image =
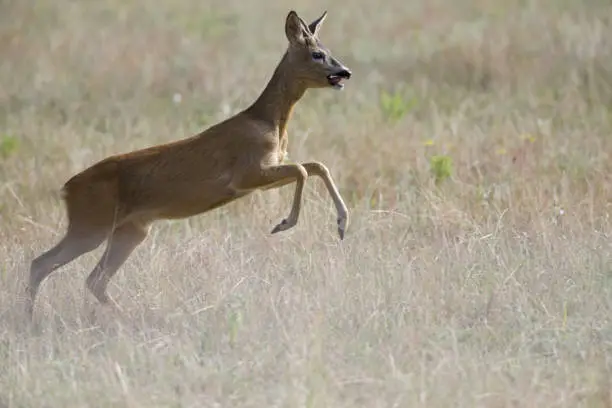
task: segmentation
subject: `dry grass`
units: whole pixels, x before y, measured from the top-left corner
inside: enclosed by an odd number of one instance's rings
[[[612,192],[612,8],[605,0],[459,1],[451,0],[332,3],[301,0],[290,5],[309,20],[327,8],[330,12],[321,36],[334,53],[355,72],[345,92],[313,91],[301,102],[290,125],[290,154],[294,160],[318,159],[328,164],[352,211],[352,224],[344,243],[336,238],[333,207],[320,182],[308,182],[304,212],[297,228],[273,237],[268,231],[288,212],[292,188],[257,194],[206,215],[179,222],[161,222],[114,279],[109,292],[125,310],[125,320],[88,320],[83,282],[101,250],[85,256],[45,281],[38,304],[36,328],[23,328],[19,301],[30,260],[53,245],[65,228],[65,215],[57,190],[72,174],[108,155],[190,135],[245,106],[260,92],[286,45],[282,26],[289,6],[283,2],[242,3],[235,0],[148,2],[41,0],[34,2],[1,1],[0,9],[0,407],[394,407],[612,407],[612,249],[609,199]],[[453,159],[451,167],[438,166],[438,184],[430,167],[433,155]]]

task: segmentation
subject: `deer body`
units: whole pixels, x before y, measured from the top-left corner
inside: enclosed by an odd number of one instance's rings
[[[192,137],[106,158],[69,179],[62,190],[69,221],[65,236],[57,245],[31,262],[27,312],[32,315],[35,298],[42,281],[55,270],[81,255],[94,249],[107,239],[107,247],[100,261],[87,278],[86,286],[103,305],[110,301],[105,291],[109,281],[138,245],[146,238],[149,227],[155,220],[187,218],[215,209],[259,189],[264,190],[297,183],[289,216],[273,229],[272,234],[295,226],[299,217],[303,187],[308,176],[318,176],[323,180],[338,212],[338,231],[342,239],[348,223],[348,211],[326,167],[322,163],[283,164],[288,142],[286,126],[295,105],[308,88],[341,87],[341,79],[350,77],[350,71],[331,56],[318,40],[318,30],[327,13],[308,26],[292,10],[287,17],[285,27],[289,47],[258,99],[248,108]]]

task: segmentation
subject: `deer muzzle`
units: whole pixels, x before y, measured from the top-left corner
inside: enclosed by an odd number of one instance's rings
[[[348,79],[350,78],[352,74],[350,70],[346,68],[343,68],[337,72],[333,74],[328,75],[327,77],[329,84],[335,88],[340,90],[343,89],[344,85],[342,82],[344,79]]]

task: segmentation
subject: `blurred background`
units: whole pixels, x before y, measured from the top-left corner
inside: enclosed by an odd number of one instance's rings
[[[447,1],[389,3],[385,7],[365,2],[348,5],[307,2],[291,4],[308,22],[330,9],[321,40],[357,74],[344,93],[318,91],[307,93],[292,122],[290,153],[297,159],[316,157],[330,164],[349,201],[372,198],[372,205],[393,206],[422,183],[450,178],[461,209],[472,213],[483,201],[502,209],[519,200],[537,212],[564,205],[579,205],[607,195],[610,89],[609,3],[602,1]],[[10,179],[15,168],[26,179],[14,187],[31,195],[58,188],[69,175],[112,153],[117,153],[191,135],[249,105],[263,88],[286,46],[283,27],[288,5],[181,0],[150,5],[146,2],[39,1],[32,3],[3,2],[1,49],[1,111],[3,166]]]

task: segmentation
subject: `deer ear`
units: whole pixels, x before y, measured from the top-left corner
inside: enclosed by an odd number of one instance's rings
[[[296,12],[292,10],[289,13],[286,19],[285,30],[286,36],[290,43],[295,44],[302,44],[305,42],[305,38],[310,35],[308,28],[303,20],[298,16]]]
[[[312,22],[308,27],[311,34],[315,37],[317,37],[320,28],[327,15],[327,11],[323,11],[325,12],[317,19]]]

